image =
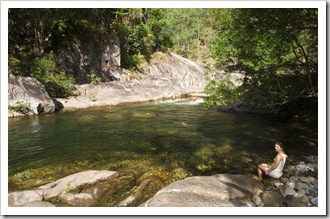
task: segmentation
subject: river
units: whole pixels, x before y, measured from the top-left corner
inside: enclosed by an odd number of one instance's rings
[[[14,118],[9,118],[8,135],[8,155],[9,191],[21,190],[35,187],[50,182],[79,171],[104,169],[116,171],[125,170],[135,170],[140,176],[153,175],[161,177],[166,184],[193,175],[209,175],[219,173],[240,173],[250,175],[256,174],[256,167],[258,163],[272,161],[275,155],[274,145],[275,141],[281,141],[284,145],[285,150],[291,159],[299,159],[305,155],[317,155],[317,122],[295,119],[283,119],[262,115],[244,114],[220,112],[213,108],[206,110],[204,104],[199,101],[186,102],[176,101],[159,102],[102,107],[74,110],[66,110],[56,113],[32,117]]]

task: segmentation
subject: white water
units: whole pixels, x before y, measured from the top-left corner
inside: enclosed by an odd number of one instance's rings
[[[201,104],[205,102],[203,99],[192,100],[182,99],[174,99],[172,100],[166,100],[162,101],[154,102],[154,104],[179,104],[192,105],[196,105]]]

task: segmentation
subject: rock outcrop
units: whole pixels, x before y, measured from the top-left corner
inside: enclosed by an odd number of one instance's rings
[[[120,59],[121,54],[120,51],[120,39],[116,36],[112,36],[108,38],[103,40],[99,40],[99,37],[95,37],[94,33],[88,31],[79,39],[75,39],[72,43],[60,45],[60,48],[58,48],[58,60],[62,70],[69,74],[74,76],[75,79],[78,84],[90,83],[91,79],[87,76],[94,71],[101,79],[105,81],[110,81],[114,79],[112,73],[115,68],[121,64]]]
[[[193,93],[202,93],[208,81],[206,74],[206,70],[201,66],[189,60],[172,53],[165,54],[160,52],[149,64],[144,65],[141,70],[141,72],[132,72],[128,73],[122,72],[117,73],[118,81],[108,82],[97,85],[86,84],[82,85],[76,85],[79,96],[62,99],[56,99],[63,104],[65,108],[85,108],[95,106],[115,105],[123,103],[145,102],[166,99],[180,98],[183,95]]]
[[[147,77],[175,79],[182,93],[200,92],[204,92],[204,88],[208,82],[208,78],[206,76],[206,69],[202,66],[185,58],[174,53],[156,53],[154,58],[147,64],[142,66],[142,71]],[[142,74],[141,77],[145,77]]]
[[[49,96],[44,87],[38,80],[28,77],[21,77],[15,76],[10,74],[8,78],[8,103],[10,109],[8,115],[9,117],[29,115],[36,115],[53,112],[55,111],[55,105],[53,101]]]
[[[205,68],[191,61],[173,53],[156,53],[154,57],[150,62],[143,65],[139,70],[132,72],[127,71],[120,68],[120,51],[117,47],[118,42],[114,41],[107,48],[102,56],[104,60],[102,78],[111,77],[115,77],[107,82],[95,85],[89,84],[76,85],[76,93],[79,95],[66,98],[59,98],[56,100],[52,100],[47,93],[43,85],[35,79],[27,77],[23,78],[9,75],[9,86],[8,90],[9,100],[9,105],[14,107],[20,104],[22,104],[9,112],[9,116],[30,115],[37,115],[50,112],[64,108],[85,108],[95,106],[115,105],[123,103],[127,103],[144,102],[178,98],[191,93],[198,94],[204,92],[204,88],[209,80],[207,77]]]

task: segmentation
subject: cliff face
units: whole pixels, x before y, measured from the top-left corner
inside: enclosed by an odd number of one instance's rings
[[[85,37],[88,39],[78,41],[59,49],[58,60],[60,64],[62,69],[74,76],[75,79],[78,84],[84,84],[89,82],[88,74],[95,72],[97,76],[103,79],[103,81],[110,81],[114,80],[112,73],[114,69],[118,69],[121,64],[120,59],[121,59],[120,52],[120,42],[118,37],[114,36],[107,40],[103,39],[101,40],[97,40],[92,37],[91,38]]]

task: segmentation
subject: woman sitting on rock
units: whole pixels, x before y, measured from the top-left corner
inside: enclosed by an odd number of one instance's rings
[[[261,181],[262,179],[263,173],[265,173],[265,175],[268,175],[273,178],[279,178],[283,175],[282,171],[284,167],[284,165],[286,161],[287,156],[284,152],[282,143],[278,142],[275,145],[275,149],[277,153],[278,153],[274,159],[274,163],[271,165],[270,165],[263,163],[258,165],[258,176]]]

